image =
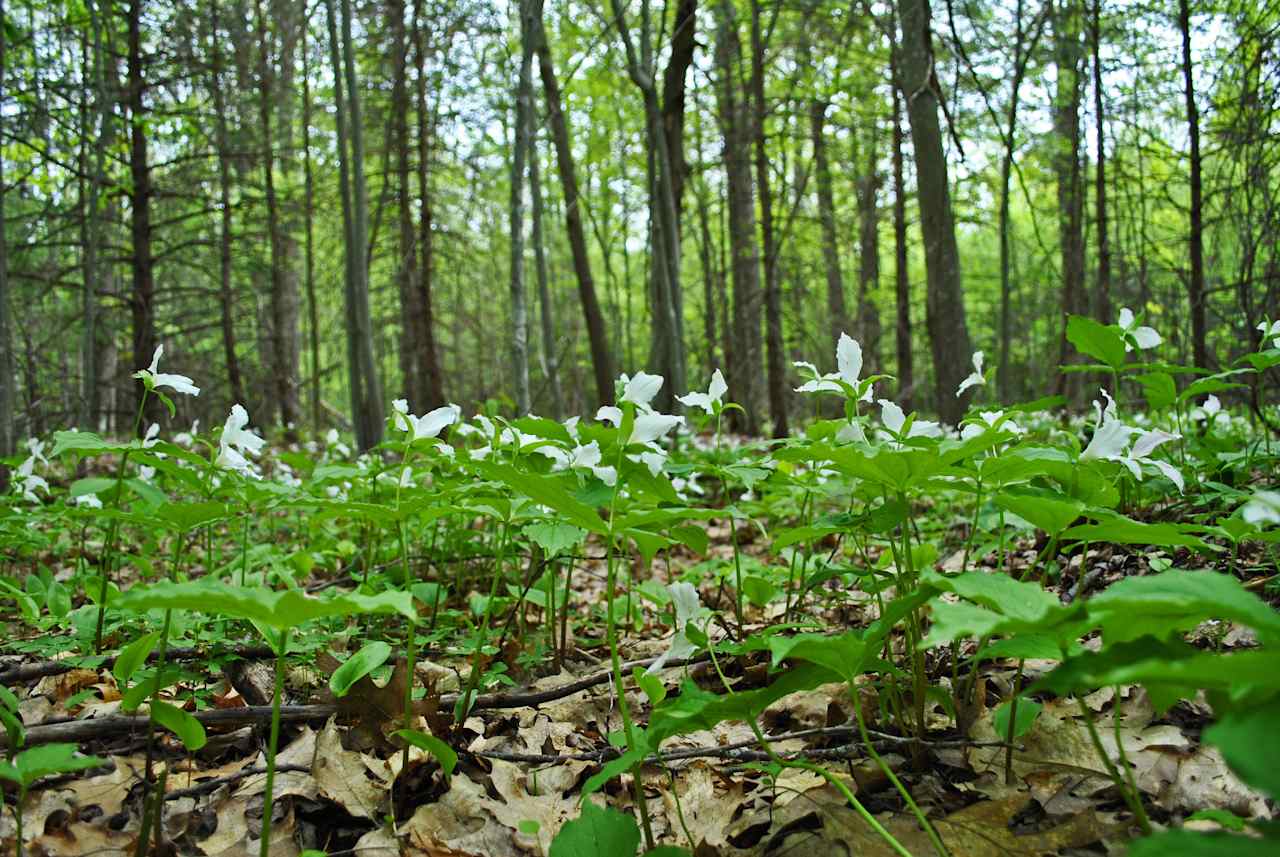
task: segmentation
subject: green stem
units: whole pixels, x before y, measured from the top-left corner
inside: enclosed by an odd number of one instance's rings
[[[285,659],[290,633],[287,628],[280,635],[275,674],[270,732],[267,753],[267,764],[260,845],[260,857],[270,857],[270,833],[272,817],[273,790],[280,725],[280,713],[285,667]]]
[[[109,584],[114,564],[119,526],[117,519],[113,519],[110,528],[105,550],[94,642],[94,650],[96,654],[101,654],[106,609],[109,592]],[[131,447],[124,450],[117,470],[114,501],[114,508],[118,511],[122,501],[122,487],[125,469],[132,449]],[[136,439],[143,417],[148,391],[144,388],[137,412],[131,437]]]

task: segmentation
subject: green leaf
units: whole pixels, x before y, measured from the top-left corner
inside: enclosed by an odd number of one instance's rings
[[[640,846],[640,830],[632,817],[610,807],[601,808],[586,800],[582,805],[580,817],[566,823],[552,842],[548,857],[634,857]]]
[[[427,752],[440,764],[447,783],[458,762],[457,753],[447,743],[433,735],[416,730],[397,730],[394,734],[409,744]]]
[[[116,485],[116,480],[111,478],[97,477],[90,477],[73,482],[68,491],[68,496],[72,499],[91,494],[99,494],[112,488]]]
[[[1131,640],[1145,635],[1162,636],[1173,631],[1189,630],[1209,619],[1226,619],[1252,627],[1266,644],[1280,645],[1280,614],[1229,575],[1213,571],[1170,570],[1151,576],[1125,578],[1088,601],[1088,615],[1101,627],[1108,642]]]
[[[588,533],[581,528],[561,522],[550,521],[531,524],[523,528],[527,537],[541,548],[547,557],[553,557],[582,543]]]
[[[112,673],[121,686],[126,686],[134,673],[145,661],[159,640],[161,632],[157,630],[140,637],[124,649],[117,657],[112,669]]]
[[[1012,738],[1016,739],[1024,735],[1029,731],[1043,709],[1042,705],[1036,701],[1025,698],[1019,698],[1018,703]],[[1012,706],[1011,702],[1004,702],[995,711],[993,715],[993,726],[996,734],[1003,739],[1009,736],[1009,722]]]
[[[1178,398],[1175,384],[1173,379],[1169,374],[1162,372],[1147,372],[1134,377],[1142,385],[1149,408],[1156,411],[1163,410],[1173,404]]]
[[[774,583],[764,577],[753,575],[743,577],[742,585],[744,594],[749,602],[758,607],[764,607],[778,594],[778,588]]]
[[[1226,713],[1204,732],[1204,740],[1218,747],[1227,763],[1243,781],[1275,798],[1280,796],[1280,743],[1275,740],[1276,725],[1280,720],[1280,702],[1273,701],[1268,705],[1248,707]]]
[[[56,457],[65,452],[72,451],[82,453],[94,453],[125,450],[129,445],[107,442],[94,433],[81,431],[59,431],[54,433],[54,445],[49,457]]]
[[[163,582],[146,586],[135,586],[115,599],[113,607],[140,612],[155,609],[177,609],[252,621],[281,632],[318,618],[372,614],[398,614],[411,621],[418,620],[410,593],[385,592],[374,595],[348,594],[326,599],[315,598],[296,590],[275,591],[261,587],[238,587],[205,578],[198,581],[182,583]]]
[[[151,700],[150,711],[152,720],[177,735],[187,749],[194,752],[208,743],[204,727],[193,715],[171,704],[158,700]]]
[[[1129,846],[1128,857],[1274,857],[1280,847],[1280,843],[1273,839],[1262,839],[1218,833],[1202,833],[1183,830],[1170,830],[1134,842]]]
[[[643,857],[692,857],[692,854],[686,849],[675,846],[667,845],[663,845],[654,848],[644,853]]]
[[[595,533],[605,535],[610,530],[594,509],[576,500],[563,486],[559,478],[534,474],[522,471],[509,464],[489,461],[477,461],[472,464],[480,474],[487,479],[505,484],[522,494],[562,515],[568,522]]]
[[[338,667],[330,677],[329,686],[335,697],[344,697],[353,685],[385,662],[391,653],[391,645],[382,641],[373,641],[364,646]]]
[[[1114,327],[1108,326],[1088,317],[1072,315],[1068,317],[1066,337],[1080,352],[1095,358],[1106,364],[1113,369],[1119,369],[1126,361],[1125,345],[1122,336]]]
[[[0,777],[17,782],[24,790],[41,777],[73,772],[106,764],[108,760],[93,756],[77,756],[77,745],[70,743],[53,743],[32,747],[17,754],[12,763],[0,763]]]
[[[1061,534],[1064,539],[1072,541],[1109,542],[1167,547],[1188,547],[1208,553],[1214,552],[1215,548],[1199,538],[1185,532],[1177,525],[1166,523],[1149,523],[1132,520],[1119,514],[1109,513],[1103,516],[1099,513],[1091,512],[1091,516],[1099,517],[1099,523],[1075,525]]]
[[[1003,492],[994,496],[995,503],[1002,508],[1019,516],[1050,535],[1059,534],[1074,522],[1086,507],[1081,500],[1056,495],[1050,496],[1024,490]]]
[[[665,685],[659,677],[649,673],[636,666],[633,670],[633,678],[638,686],[647,697],[651,705],[656,705],[666,698],[667,692]]]

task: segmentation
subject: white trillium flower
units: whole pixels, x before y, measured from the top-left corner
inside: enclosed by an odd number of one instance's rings
[[[820,375],[813,364],[803,361],[796,361],[793,365],[797,368],[806,370],[815,375],[813,379],[794,389],[798,392],[811,393],[827,392],[844,393],[841,382],[856,390],[863,365],[863,355],[861,346],[857,341],[842,332],[837,345],[837,372]],[[860,400],[867,402],[872,401],[872,391],[870,385]]]
[[[32,437],[27,439],[26,444],[30,457],[39,461],[44,465],[48,467],[48,462],[43,453],[46,443],[36,438]]]
[[[1136,326],[1136,319],[1134,313],[1127,306],[1120,310],[1118,317],[1118,323],[1125,341],[1125,352],[1131,352],[1135,346],[1140,349],[1146,350],[1158,346],[1162,341],[1160,334],[1152,328],[1147,326]]]
[[[968,375],[960,384],[956,392],[957,397],[961,396],[966,390],[973,386],[984,385],[987,383],[983,372],[984,352],[980,350],[973,353],[972,358],[972,364],[975,371]]]
[[[39,490],[49,493],[49,488],[47,481],[42,477],[34,473],[34,467],[36,460],[36,456],[29,456],[15,471],[11,489],[29,502],[39,502],[39,497],[35,491]]]
[[[400,399],[393,402],[395,413],[395,424],[398,429],[409,434],[408,441],[413,442],[421,439],[436,438],[443,429],[459,420],[462,408],[454,404],[441,406],[421,416],[416,416],[408,412],[408,406],[406,400]]]
[[[1265,348],[1269,345],[1272,347],[1280,347],[1280,319],[1268,322],[1267,320],[1261,321],[1256,327],[1262,334],[1262,347]]]
[[[696,621],[704,610],[695,587],[688,583],[681,581],[667,586],[676,613],[675,633],[667,650],[645,671],[649,674],[654,674],[660,671],[669,660],[686,658],[698,649],[688,638],[687,629],[690,623]]]
[[[143,448],[150,448],[154,446],[158,443],[158,437],[160,430],[158,423],[152,423],[148,428],[141,443]]]
[[[88,493],[76,497],[73,501],[76,506],[81,507],[99,509],[103,508],[102,502],[96,494]]]
[[[623,414],[620,408],[606,405],[599,408],[595,417],[597,421],[610,423],[616,427],[620,427],[623,419]]]
[[[906,421],[906,416],[900,406],[888,399],[878,399],[882,409],[882,422],[889,431],[896,436],[901,434]],[[907,432],[907,437],[941,437],[943,433],[940,425],[936,422],[921,420],[915,420]]]
[[[1209,394],[1202,405],[1192,410],[1190,417],[1198,422],[1207,422],[1210,428],[1219,425],[1230,425],[1230,415],[1223,410],[1219,399],[1215,395]]]
[[[1095,459],[1115,461],[1125,466],[1139,482],[1143,479],[1142,463],[1150,464],[1176,485],[1181,493],[1185,486],[1182,474],[1170,463],[1149,457],[1154,450],[1168,441],[1179,439],[1180,435],[1168,433],[1158,428],[1146,431],[1123,424],[1117,416],[1115,401],[1106,390],[1100,390],[1107,403],[1105,407],[1095,399],[1094,404],[1098,419],[1093,438],[1080,456],[1081,461]],[[1130,446],[1129,442],[1135,435],[1139,436]]]
[[[1262,490],[1257,492],[1244,505],[1241,512],[1243,518],[1246,522],[1254,524],[1267,523],[1280,523],[1280,492]]]
[[[684,417],[653,412],[649,413],[637,414],[628,444],[643,444],[653,442],[664,436],[676,427],[684,423]]]
[[[149,367],[134,373],[133,377],[144,381],[150,389],[155,390],[161,387],[167,387],[176,392],[196,396],[200,395],[200,388],[195,386],[191,378],[178,374],[162,373],[158,372],[158,364],[163,352],[163,344],[156,347],[151,363]]]
[[[668,458],[664,451],[652,449],[643,453],[637,455],[629,456],[630,459],[646,466],[652,476],[657,477],[662,471]]]
[[[691,392],[676,399],[687,407],[700,407],[708,414],[714,414],[722,405],[722,398],[729,388],[721,371],[718,367],[713,373],[707,393]]]
[[[220,446],[218,455],[215,461],[217,466],[238,472],[247,477],[260,478],[250,461],[245,457],[245,453],[257,457],[266,441],[248,429],[249,417],[243,406],[236,402],[232,408],[224,424],[219,440]]]
[[[646,373],[641,371],[633,378],[624,373],[621,378],[624,388],[621,401],[634,403],[638,408],[645,409],[649,408],[651,402],[663,385],[664,380],[663,376]]]
[[[853,442],[862,443],[867,443],[867,438],[864,430],[859,420],[854,420],[845,423],[836,433],[835,438],[838,442],[845,443]]]
[[[978,419],[972,420],[965,425],[961,432],[961,440],[968,440],[979,436],[992,429],[998,428],[1010,432],[1016,436],[1020,436],[1025,433],[1024,429],[1013,420],[1006,418],[1004,411],[981,411]]]

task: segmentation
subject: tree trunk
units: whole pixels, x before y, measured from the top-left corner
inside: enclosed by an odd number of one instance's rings
[[[318,304],[315,289],[314,262],[314,179],[311,155],[311,102],[309,55],[307,43],[308,23],[304,22],[301,31],[301,50],[303,65],[302,93],[303,101],[302,134],[303,140],[304,201],[303,205],[304,227],[304,281],[308,315],[310,371],[310,407],[313,432],[319,433],[322,424],[321,405],[321,384]]]
[[[215,145],[217,153],[219,197],[219,295],[221,335],[230,393],[234,403],[246,402],[243,382],[237,356],[234,323],[234,298],[232,290],[232,210],[230,194],[230,174],[229,161],[232,156],[229,145],[226,119],[227,109],[222,79],[223,67],[220,10],[218,0],[211,0],[211,53],[210,86],[214,102]]]
[[[531,410],[528,352],[528,320],[524,270],[524,183],[527,167],[526,161],[532,129],[530,104],[532,97],[532,19],[540,10],[539,0],[521,0],[518,4],[521,38],[521,57],[515,94],[514,124],[509,219],[510,249],[510,287],[512,332],[511,347],[512,370],[516,393],[516,411],[518,416],[527,415]]]
[[[678,0],[671,38],[670,56],[664,72],[661,98],[662,122],[670,162],[671,192],[675,213],[676,233],[680,234],[683,205],[683,191],[689,172],[689,166],[684,156],[684,135],[687,73],[692,64],[696,47],[696,17],[698,0]]]
[[[1097,278],[1096,291],[1099,321],[1111,323],[1112,313],[1111,253],[1107,204],[1105,135],[1106,121],[1103,76],[1100,52],[1102,38],[1101,23],[1102,0],[1093,0],[1091,12],[1091,34],[1094,108],[1096,131],[1095,158],[1095,211],[1097,235]]]
[[[4,159],[0,156],[0,455],[11,455],[16,448],[15,427],[15,370],[12,346],[12,322],[8,273],[7,234],[5,227],[5,201],[6,191],[4,169]],[[4,89],[7,69],[8,27],[8,17],[4,0],[0,0],[0,92]],[[0,128],[4,127],[5,114],[0,111]]]
[[[895,283],[898,402],[904,410],[911,410],[914,396],[914,378],[910,305],[910,293],[906,217],[906,194],[904,172],[904,136],[902,130],[902,108],[900,91],[897,83],[896,48],[891,48],[892,76],[896,79],[892,89],[893,117],[893,148],[892,159],[894,190]]]
[[[567,124],[561,108],[561,96],[541,15],[535,21],[535,46],[544,92],[549,123],[557,155],[557,163],[564,196],[566,225],[590,347],[595,383],[597,404],[612,404],[614,397],[614,371],[605,326],[592,275],[580,208],[581,202]]]
[[[443,381],[435,338],[435,323],[433,301],[434,263],[434,243],[430,178],[431,133],[432,123],[427,97],[427,48],[424,18],[422,14],[422,0],[414,0],[414,34],[417,81],[418,155],[417,174],[421,213],[418,226],[421,264],[417,303],[421,311],[416,319],[416,377],[419,385],[413,397],[425,411],[445,404]]]
[[[148,156],[146,112],[143,100],[144,90],[141,21],[143,0],[130,0],[127,16],[127,62],[128,104],[130,116],[130,200],[132,251],[132,292],[129,300],[132,324],[133,370],[145,369],[150,363],[156,344],[154,305],[154,260],[151,246],[152,228],[150,210],[152,192]],[[158,421],[163,409],[157,397],[148,396],[143,423]],[[135,413],[140,409],[145,390],[141,384],[136,384]]]
[[[720,120],[724,139],[724,163],[732,263],[733,292],[732,359],[728,364],[730,389],[745,412],[738,427],[749,434],[759,434],[759,404],[758,385],[761,374],[761,308],[762,300],[751,168],[751,122],[746,107],[738,99],[741,46],[732,0],[720,0],[715,56]]]
[[[847,310],[839,252],[832,179],[828,160],[824,126],[827,102],[814,98],[809,105],[810,130],[813,149],[818,208],[827,288],[826,302],[829,328],[829,348],[823,351],[823,359],[830,361],[841,334],[849,329]]]
[[[401,393],[414,411],[423,405],[417,395],[420,385],[418,370],[420,345],[417,335],[421,315],[417,245],[418,239],[412,217],[410,179],[409,100],[407,84],[408,40],[404,17],[406,10],[404,0],[393,0],[387,5],[392,45],[391,50],[392,79],[390,133],[395,160],[395,186],[398,233],[397,242],[396,278],[400,305],[400,346],[398,354],[401,377]]]
[[[766,127],[767,111],[764,86],[765,43],[762,29],[760,0],[751,0],[751,91],[754,110],[753,131],[756,181],[760,198],[760,211],[763,255],[767,366],[767,388],[774,437],[782,438],[789,434],[787,411],[787,384],[781,313],[781,288],[779,278],[778,242],[774,227],[773,198],[769,176]]]
[[[933,67],[928,0],[900,0],[899,5],[903,41],[900,60],[901,82],[915,155],[921,233],[924,241],[927,276],[926,320],[934,366],[937,411],[944,421],[955,425],[964,414],[964,400],[955,395],[960,382],[967,375],[971,357],[947,167],[938,112],[940,97]]]
[[[545,240],[543,226],[543,200],[541,186],[540,159],[536,143],[536,135],[532,135],[529,144],[529,179],[531,191],[531,236],[535,257],[535,266],[540,308],[542,370],[549,387],[553,420],[562,420],[565,409],[559,374],[559,356],[556,349],[554,306],[551,295],[545,248]]]
[[[879,215],[878,196],[880,180],[877,171],[877,124],[873,119],[868,130],[869,149],[865,159],[865,166],[856,177],[856,193],[859,217],[858,229],[859,241],[859,256],[858,329],[864,354],[864,365],[868,374],[881,371],[880,352],[881,324],[876,297],[879,285]],[[859,166],[855,148],[854,165]]]
[[[88,197],[84,237],[84,272],[82,361],[83,375],[80,422],[87,430],[98,430],[101,408],[100,375],[98,363],[97,297],[99,289],[99,273],[103,218],[100,212],[101,190],[105,183],[105,157],[113,137],[112,119],[114,115],[112,95],[107,91],[105,73],[105,48],[103,42],[104,20],[110,20],[110,3],[105,2],[102,14],[93,0],[86,0],[92,34],[92,67],[97,115],[96,123],[97,131],[92,169],[88,178]]]
[[[1081,99],[1080,68],[1082,59],[1081,36],[1081,0],[1055,0],[1054,16],[1055,58],[1057,69],[1057,86],[1054,99],[1055,148],[1053,161],[1057,182],[1059,232],[1063,286],[1062,293],[1062,323],[1059,356],[1059,365],[1080,361],[1066,341],[1066,317],[1072,314],[1083,315],[1088,313],[1084,282],[1083,194],[1080,149],[1079,111]],[[1073,404],[1079,400],[1082,390],[1079,374],[1061,372],[1058,379],[1059,391]]]
[[[1189,231],[1190,274],[1186,285],[1190,307],[1193,362],[1198,367],[1211,368],[1207,342],[1207,328],[1205,298],[1205,280],[1203,254],[1201,150],[1200,141],[1199,114],[1194,84],[1189,0],[1179,0],[1178,13],[1178,26],[1181,36],[1181,60],[1187,123],[1190,146],[1190,198]]]

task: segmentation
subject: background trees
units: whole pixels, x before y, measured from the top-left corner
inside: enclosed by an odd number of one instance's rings
[[[999,397],[1028,398],[1063,382],[1063,311],[1109,316],[1130,305],[1167,336],[1170,361],[1225,361],[1250,346],[1257,321],[1276,314],[1280,272],[1280,66],[1276,4],[1187,0],[1164,6],[1118,0],[980,0],[847,4],[742,0],[529,0],[496,5],[467,0],[213,0],[66,4],[5,0],[0,58],[0,446],[69,423],[129,432],[135,404],[129,377],[163,341],[168,367],[199,376],[207,393],[185,405],[179,419],[210,418],[236,399],[279,426],[353,428],[364,445],[377,439],[384,397],[407,397],[417,411],[450,400],[478,408],[580,413],[612,398],[616,371],[662,370],[680,389],[723,367],[750,431],[783,430],[806,411],[791,393],[790,360],[827,362],[843,328],[862,339],[872,365],[899,378],[883,389],[954,420],[971,350],[984,349],[1000,368]]]

